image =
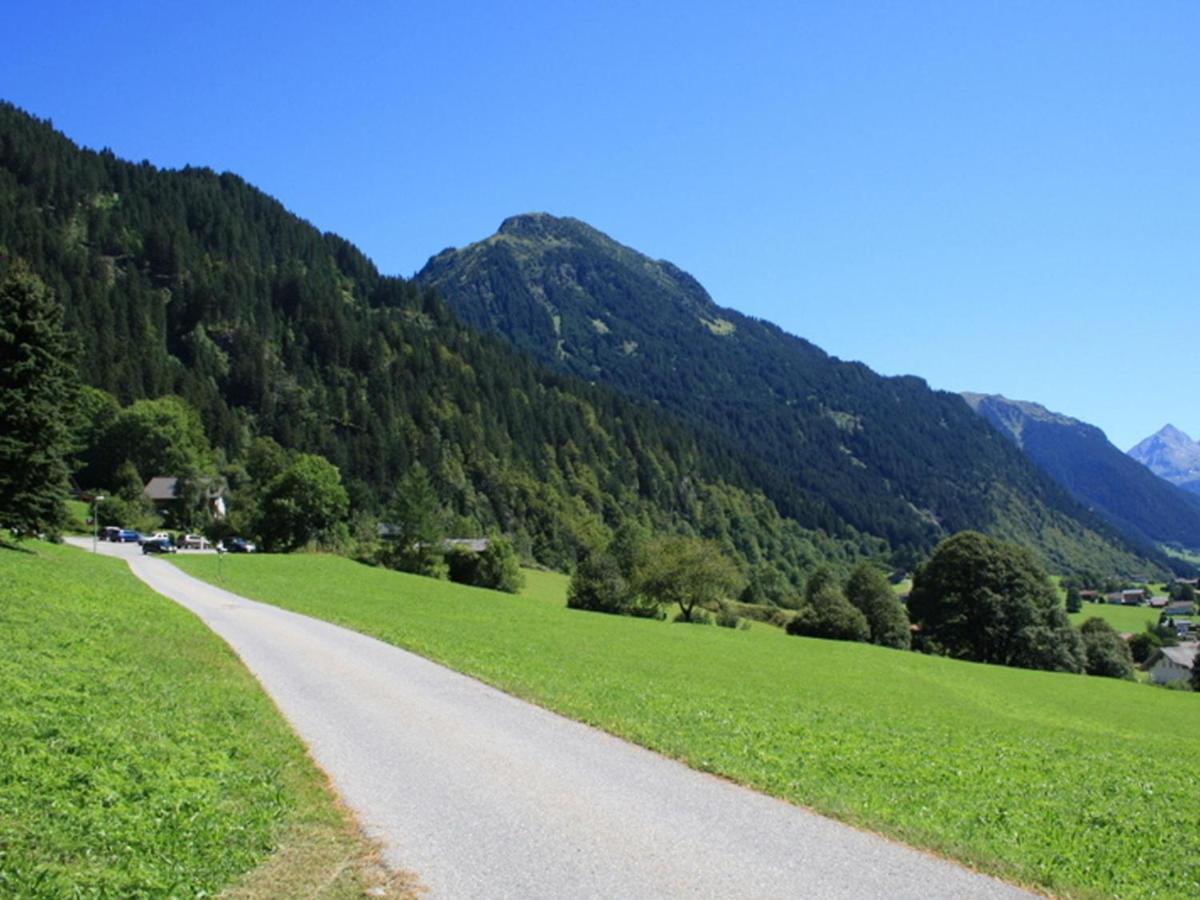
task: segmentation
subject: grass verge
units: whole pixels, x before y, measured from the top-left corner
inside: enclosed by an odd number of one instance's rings
[[[325,780],[273,705],[229,649],[190,614],[137,582],[122,562],[32,541],[16,549],[0,546],[0,636],[0,896],[202,896],[225,889],[231,896],[359,896],[370,886],[401,897],[407,885],[378,866],[374,847],[361,837],[350,816],[336,805]]]
[[[515,597],[362,566],[333,556],[248,556],[226,561],[223,584],[233,591],[350,627],[425,655],[514,693],[709,771],[1022,882],[1072,896],[1191,897],[1200,895],[1200,790],[1196,776],[1200,697],[1096,678],[1025,671],[946,660],[863,645],[801,639],[762,626],[743,631],[621,618],[570,610],[537,597]],[[176,563],[200,577],[216,580],[216,559],[191,556]]]

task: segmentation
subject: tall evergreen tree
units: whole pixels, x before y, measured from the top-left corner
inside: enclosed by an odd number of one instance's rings
[[[56,535],[66,518],[64,500],[67,484],[67,456],[71,449],[70,427],[77,387],[70,361],[70,343],[64,333],[62,307],[49,289],[21,264],[7,264],[0,259],[0,524],[23,536],[44,532]]]

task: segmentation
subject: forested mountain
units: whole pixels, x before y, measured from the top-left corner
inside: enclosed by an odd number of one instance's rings
[[[903,560],[924,555],[941,536],[963,529],[977,529],[1037,547],[1056,568],[1145,570],[1116,532],[1086,510],[971,411],[958,395],[933,390],[917,377],[883,378],[860,363],[844,362],[768,323],[717,306],[698,281],[668,262],[651,260],[577,220],[530,213],[506,220],[496,235],[462,249],[450,248],[431,258],[416,280],[439,290],[464,322],[505,336],[514,346],[562,372],[610,385],[699,425],[711,426],[743,450],[767,494],[784,513],[807,525],[834,531],[848,527],[885,538]]]
[[[63,302],[84,380],[124,402],[175,394],[199,411],[208,440],[236,466],[257,434],[273,437],[286,448],[322,454],[340,468],[357,509],[382,513],[400,476],[421,462],[460,531],[508,531],[525,551],[548,565],[565,566],[624,522],[715,537],[746,566],[773,566],[797,584],[819,559],[844,565],[861,556],[915,559],[945,533],[971,526],[1038,546],[1057,569],[1143,572],[1147,560],[1071,516],[1088,517],[953,395],[931,392],[918,378],[882,379],[862,365],[841,363],[773,326],[715,307],[699,284],[668,264],[651,262],[574,221],[522,216],[486,245],[437,257],[423,275],[428,284],[383,276],[351,243],[314,228],[233,174],[190,168],[172,172],[79,148],[47,123],[0,103],[0,254],[24,260]],[[501,341],[464,327],[429,285],[443,283],[468,321],[503,331],[519,346],[559,370],[557,375]],[[465,295],[489,300],[475,310]]]
[[[823,559],[843,568],[851,559],[885,554],[883,542],[842,527],[832,538],[782,518],[730,443],[597,387],[545,370],[501,341],[465,329],[433,292],[404,279],[384,277],[351,243],[322,233],[234,175],[202,169],[167,171],[79,148],[49,125],[7,104],[0,104],[0,256],[23,259],[63,302],[85,381],[128,401],[177,394],[200,412],[208,438],[228,462],[242,460],[255,435],[271,436],[286,448],[322,454],[340,468],[357,509],[382,512],[400,475],[421,462],[460,532],[506,531],[526,553],[551,566],[572,565],[579,549],[602,541],[623,522],[715,537],[746,566],[769,564],[794,581]]]
[[[1129,456],[1146,466],[1158,476],[1194,494],[1200,494],[1200,443],[1194,441],[1182,431],[1169,424],[1154,434],[1140,442],[1129,450]]]
[[[1111,444],[1100,429],[1029,402],[1014,401],[995,395],[964,393],[963,397],[979,415],[1016,444],[1037,465],[1086,506],[1098,513],[1130,538],[1143,543],[1172,543],[1188,548],[1200,548],[1200,498],[1170,484]]]

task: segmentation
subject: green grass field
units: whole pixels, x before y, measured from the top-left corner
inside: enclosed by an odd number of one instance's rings
[[[392,887],[346,814],[336,805],[324,779],[272,704],[229,649],[190,614],[137,582],[122,562],[31,541],[18,550],[0,545],[0,820],[0,896],[206,896],[231,885],[238,896],[281,896],[304,890],[311,896],[358,896],[371,883]]]
[[[524,586],[520,592],[521,596],[537,600],[551,605],[560,606],[565,604],[570,577],[564,574],[529,568],[523,568]]]
[[[1119,632],[1129,632],[1136,633],[1144,631],[1147,624],[1156,624],[1159,618],[1159,611],[1153,610],[1145,606],[1126,606],[1103,603],[1094,604],[1085,602],[1080,612],[1069,615],[1071,622],[1077,626],[1088,619],[1094,617],[1102,618]]]
[[[796,638],[763,626],[744,631],[613,617],[567,609],[542,597],[510,596],[361,566],[336,557],[301,555],[227,558],[223,583],[232,590],[348,626],[421,653],[517,694],[710,771],[1022,882],[1072,896],[1189,897],[1200,895],[1199,697],[1121,682],[976,665],[867,646]],[[202,577],[216,578],[216,559],[190,556],[176,564]]]

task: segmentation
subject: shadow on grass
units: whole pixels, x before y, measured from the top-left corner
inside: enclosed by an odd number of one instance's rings
[[[0,550],[16,552],[31,555],[37,555],[35,550],[25,546],[20,542],[14,542],[6,536],[0,536]]]

